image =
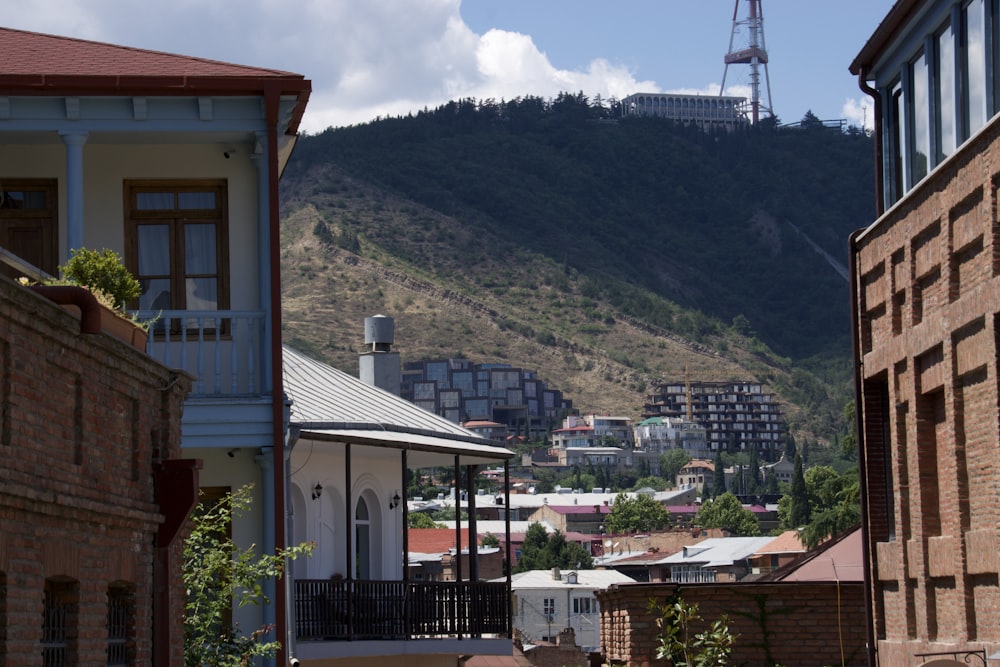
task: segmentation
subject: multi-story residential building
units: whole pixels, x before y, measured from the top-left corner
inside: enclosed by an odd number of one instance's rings
[[[525,642],[542,640],[555,642],[559,632],[565,628],[572,628],[575,633],[576,643],[586,652],[594,652],[600,649],[600,612],[595,592],[606,590],[611,584],[634,583],[632,578],[613,570],[586,570],[566,571],[554,570],[533,570],[513,575],[511,584],[514,627],[519,630]]]
[[[572,407],[572,401],[564,398],[561,391],[549,388],[533,371],[512,367],[507,364],[475,364],[465,359],[406,362],[402,370],[401,396],[423,408],[456,423],[471,421],[491,421],[506,425],[512,435],[524,435],[534,439],[543,439]]]
[[[746,98],[727,96],[671,93],[633,93],[620,100],[622,116],[652,116],[671,120],[685,124],[693,124],[704,130],[715,129],[732,130],[750,123],[746,114]]]
[[[634,436],[630,418],[591,414],[582,416],[569,415],[564,418],[561,428],[554,429],[551,434],[552,447],[557,449],[572,447],[615,447],[632,450],[634,443]]]
[[[701,494],[706,488],[712,490],[715,478],[715,469],[713,461],[698,459],[693,459],[679,470],[676,476],[676,483],[677,487],[682,489],[689,488],[694,488]]]
[[[869,664],[993,664],[1000,650],[1000,473],[996,449],[1000,439],[1000,349],[1000,118],[1000,8],[993,0],[898,0],[850,65],[862,90],[874,97],[878,217],[851,238],[853,322],[858,426],[870,619]]]
[[[659,459],[661,453],[674,449],[680,449],[686,452],[693,458],[710,458],[713,452],[708,448],[707,429],[699,423],[678,417],[650,417],[633,426],[633,434],[636,459],[646,461],[652,475],[660,475]]]
[[[648,396],[642,415],[647,418],[655,417],[684,418],[697,422],[707,429],[709,456],[720,450],[748,451],[755,449],[768,457],[778,451],[787,432],[787,427],[779,406],[771,393],[766,392],[763,384],[752,382],[679,382],[660,385],[656,393]]]
[[[143,293],[132,307],[160,317],[149,339],[147,353],[165,366],[185,371],[193,379],[181,422],[183,456],[203,460],[199,483],[216,491],[252,483],[255,513],[233,522],[232,537],[270,552],[285,545],[285,399],[281,385],[278,179],[296,141],[296,130],[310,93],[310,82],[297,74],[2,28],[1,32],[0,177],[3,191],[24,196],[21,208],[5,207],[1,245],[51,274],[79,247],[117,250],[143,285]],[[270,604],[233,610],[241,628],[275,627],[274,637],[285,637],[285,590],[268,585]],[[121,428],[142,428],[138,422]]]

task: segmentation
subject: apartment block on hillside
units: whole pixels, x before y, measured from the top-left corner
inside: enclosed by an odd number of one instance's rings
[[[707,429],[708,450],[713,453],[721,450],[746,451],[753,449],[765,454],[779,451],[788,430],[781,411],[772,393],[767,392],[762,384],[751,382],[679,382],[661,384],[655,393],[648,396],[642,415],[647,418],[655,417],[684,418],[695,421]]]
[[[553,426],[558,425],[564,414],[572,409],[572,401],[564,398],[561,391],[549,388],[533,371],[504,364],[477,364],[465,359],[412,361],[404,364],[402,373],[401,396],[421,407],[456,423],[472,421],[490,421],[506,425],[512,435],[524,435],[533,438],[543,438]]]

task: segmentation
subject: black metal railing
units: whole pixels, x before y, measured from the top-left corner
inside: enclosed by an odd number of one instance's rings
[[[295,637],[300,640],[406,640],[428,637],[480,638],[486,636],[509,636],[510,621],[508,592],[505,582],[421,582],[322,580],[296,580],[295,585]]]

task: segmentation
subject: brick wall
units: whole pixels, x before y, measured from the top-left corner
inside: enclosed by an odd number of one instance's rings
[[[771,660],[781,664],[798,667],[819,667],[833,664],[850,666],[865,665],[865,604],[862,583],[810,582],[783,582],[777,583],[702,584],[680,587],[681,595],[686,603],[696,604],[705,623],[697,632],[722,615],[728,615],[730,631],[737,635],[731,663],[751,667],[763,667],[767,662],[769,648]],[[649,610],[649,599],[665,602],[679,587],[670,584],[626,584],[614,586],[598,595],[601,608],[602,653],[605,664],[626,664],[632,667],[649,667],[668,664],[655,658],[658,631],[655,614]]]
[[[134,593],[134,665],[154,665],[153,627],[154,567],[167,550],[154,548],[157,530],[163,518],[154,490],[154,471],[163,460],[180,458],[180,415],[190,381],[153,362],[147,355],[103,334],[81,334],[79,321],[55,304],[0,277],[0,573],[0,626],[0,666],[40,664],[43,600],[46,579],[67,583],[76,590],[75,628],[71,664],[105,664],[107,659],[107,593],[111,584],[126,584]],[[170,590],[168,653],[171,664],[181,663],[182,590],[178,569],[163,580]]]
[[[949,650],[997,650],[1000,646],[1000,424],[1000,392],[998,388],[998,341],[1000,334],[1000,123],[996,119],[857,239],[855,250],[858,335],[861,357],[857,360],[862,387],[864,452],[867,474],[871,574],[874,622],[880,664],[901,664],[915,661],[914,655]]]

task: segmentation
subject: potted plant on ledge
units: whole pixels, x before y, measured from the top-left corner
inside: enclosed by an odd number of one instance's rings
[[[127,305],[141,294],[140,282],[128,271],[119,255],[109,248],[99,251],[84,248],[73,249],[66,264],[59,266],[61,277],[33,287],[39,293],[71,310],[79,309],[81,316],[81,329],[85,332],[103,331],[142,350],[146,347],[149,324],[136,320],[125,311]]]

